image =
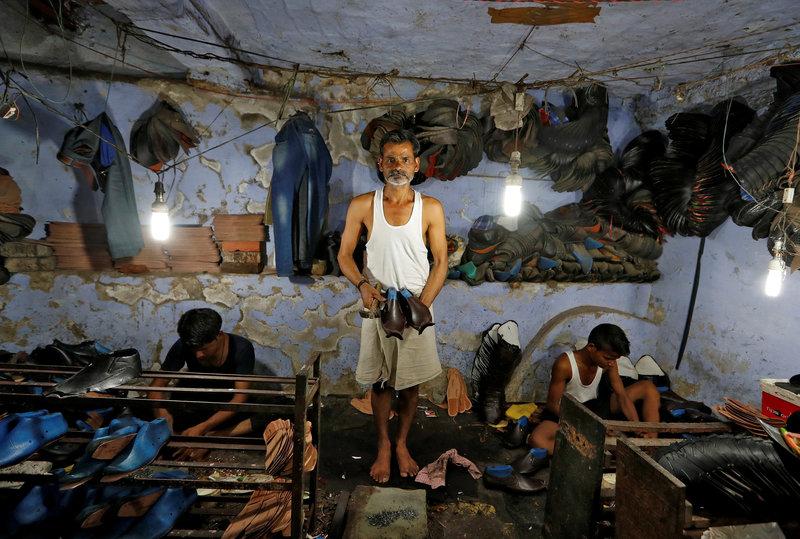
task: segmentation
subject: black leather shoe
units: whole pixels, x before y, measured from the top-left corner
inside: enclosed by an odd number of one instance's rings
[[[90,364],[97,358],[102,355],[98,350],[96,346],[96,341],[92,340],[87,340],[75,345],[64,343],[54,338],[53,344],[48,347],[63,355],[68,365],[79,366],[85,366]]]
[[[483,477],[484,483],[487,487],[501,489],[514,493],[521,494],[533,494],[546,489],[546,485],[543,481],[526,477],[518,473],[509,465],[490,465],[485,468]]]
[[[55,386],[50,393],[58,396],[77,395],[83,394],[89,391],[101,391],[119,386],[141,375],[141,364],[139,352],[133,348],[116,351],[111,354],[99,356],[94,362],[63,382]]]
[[[427,306],[424,304],[407,289],[402,289],[399,293],[399,301],[401,308],[406,320],[407,325],[416,330],[421,334],[426,328],[434,325],[431,313]]]
[[[381,313],[381,322],[387,337],[394,337],[403,340],[403,332],[406,326],[406,320],[403,314],[398,297],[397,289],[389,288],[386,294],[387,299],[382,308]]]
[[[529,423],[528,418],[523,416],[509,428],[503,440],[503,445],[508,448],[516,448],[522,446],[526,441],[529,431]]]
[[[546,449],[540,448],[532,448],[511,464],[512,467],[517,473],[525,475],[532,475],[547,466],[549,462]]]

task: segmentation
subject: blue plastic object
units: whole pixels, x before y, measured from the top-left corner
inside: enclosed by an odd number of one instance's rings
[[[477,275],[477,268],[473,262],[471,261],[458,266],[458,270],[465,276],[469,279],[474,279]]]
[[[502,282],[506,282],[515,277],[520,272],[522,263],[521,264],[521,259],[516,259],[510,268],[506,271],[494,271],[494,276],[496,280]]]
[[[547,257],[540,256],[537,265],[540,270],[544,271],[548,270],[553,269],[560,266],[560,261],[555,260]]]
[[[603,247],[604,245],[603,243],[593,238],[589,237],[587,237],[584,241],[584,245],[586,249],[599,249]]]
[[[132,539],[159,539],[171,531],[177,520],[197,499],[196,489],[183,487],[181,488],[168,488],[148,512],[131,528],[126,532],[125,537]]]
[[[20,462],[47,444],[57,439],[67,432],[68,426],[61,413],[43,414],[39,411],[36,412],[15,414],[0,430],[4,435],[0,436],[0,467],[9,466]]]
[[[497,477],[507,477],[511,476],[513,472],[513,468],[509,465],[490,465],[485,468],[485,473]]]
[[[165,418],[159,418],[143,425],[139,430],[135,439],[123,452],[106,467],[104,472],[106,475],[126,473],[130,473],[154,460],[163,446],[170,438],[170,428]]]
[[[547,450],[543,448],[532,448],[530,451],[531,456],[538,459],[543,459],[547,458]]]

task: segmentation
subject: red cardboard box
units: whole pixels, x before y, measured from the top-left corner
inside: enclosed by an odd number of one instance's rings
[[[776,386],[774,382],[789,382],[785,379],[762,379],[760,384],[762,391],[762,414],[771,417],[777,417],[786,420],[791,413],[800,410],[800,395],[784,388]]]

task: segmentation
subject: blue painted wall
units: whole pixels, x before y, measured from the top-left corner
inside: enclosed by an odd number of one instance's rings
[[[148,365],[159,361],[175,338],[174,326],[182,311],[205,304],[222,311],[226,330],[248,335],[255,343],[261,368],[287,375],[312,353],[322,351],[329,392],[355,393],[354,377],[360,325],[356,292],[343,279],[327,277],[305,286],[269,275],[121,276],[115,273],[78,275],[40,273],[14,275],[10,283],[0,288],[0,349],[29,350],[54,338],[71,341],[95,337],[113,348],[137,347]],[[472,288],[461,282],[448,282],[437,302],[439,350],[443,363],[468,373],[481,331],[495,321],[518,320],[522,347],[530,344],[511,388],[518,398],[542,397],[552,358],[602,320],[621,324],[631,336],[633,358],[649,352],[672,363],[683,322],[697,239],[672,239],[660,264],[664,279],[653,285],[523,285],[514,288],[492,283]],[[756,377],[788,368],[789,362],[760,363],[768,355],[789,354],[789,345],[761,337],[758,329],[789,328],[791,286],[780,301],[768,302],[752,284],[762,276],[768,258],[763,245],[752,242],[745,232],[728,223],[708,241],[706,271],[685,369],[681,368],[679,380],[688,393],[712,396],[730,390],[753,397]],[[32,237],[42,237],[48,220],[99,222],[100,193],[94,193],[54,156],[70,123],[35,104],[42,139],[39,164],[35,164],[34,129],[31,113],[25,110],[20,122],[0,122],[0,165],[10,170],[22,189],[24,210],[39,221]],[[177,173],[169,201],[177,223],[209,224],[212,213],[242,213],[263,211],[271,169],[268,152],[276,130],[267,127],[187,163],[186,169]],[[126,138],[133,123],[162,93],[177,101],[204,137],[201,148],[208,148],[274,117],[280,103],[275,99],[218,95],[171,82],[113,83],[107,110]],[[357,147],[359,129],[382,109],[317,116],[336,163],[331,182],[330,228],[341,228],[348,199],[378,186],[367,155]],[[451,182],[427,181],[419,189],[445,203],[448,232],[465,235],[472,220],[482,214],[499,212],[505,166],[484,160],[470,175]],[[320,84],[306,79],[304,89],[324,110],[348,108],[365,103],[364,83]],[[90,118],[102,110],[108,82],[73,79],[68,99],[50,105],[72,117],[71,102],[82,101]],[[578,199],[577,194],[555,194],[548,183],[525,171],[524,196],[545,211]],[[629,104],[613,100],[608,130],[616,150],[639,132]],[[147,221],[154,177],[136,165],[132,167],[141,220]],[[63,76],[34,75],[37,88],[52,99],[62,100],[68,86]],[[718,376],[706,372],[708,349],[719,349],[715,360],[726,370]],[[581,307],[556,323],[535,343],[529,343],[543,325],[567,311]],[[422,89],[411,82],[395,84],[403,98],[413,97]],[[444,381],[438,379],[427,391],[440,394]],[[759,328],[751,327],[746,317],[759,318]],[[310,101],[290,101],[289,111]],[[470,100],[474,112],[480,110],[480,99]]]

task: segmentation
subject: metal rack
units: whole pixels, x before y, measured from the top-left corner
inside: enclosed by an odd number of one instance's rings
[[[145,371],[136,380],[113,389],[114,395],[98,397],[81,396],[59,397],[42,394],[57,384],[51,381],[19,381],[0,380],[0,403],[12,409],[45,409],[56,412],[113,406],[125,407],[148,418],[154,408],[165,408],[169,410],[225,410],[293,418],[293,451],[292,470],[289,477],[270,481],[214,481],[206,477],[197,477],[199,470],[229,470],[252,474],[264,470],[264,464],[258,463],[173,461],[159,458],[119,482],[218,489],[221,495],[200,497],[189,513],[197,518],[178,520],[198,522],[216,517],[235,517],[251,495],[236,494],[230,491],[258,489],[292,491],[291,537],[299,539],[304,536],[304,529],[313,526],[316,511],[320,442],[320,355],[303,365],[294,377],[281,377],[254,375],[231,375],[179,372]],[[246,394],[251,398],[266,401],[238,403],[173,399],[145,399],[150,381],[158,378],[250,382],[249,389],[163,387],[152,390],[179,396],[183,393],[224,394],[231,397],[237,394]],[[164,447],[173,449],[186,448],[254,452],[264,454],[266,446],[262,437],[226,437],[173,435]],[[68,377],[79,371],[80,367],[0,364],[0,373],[21,375],[38,378],[54,376]],[[0,470],[0,481],[43,483],[56,481],[52,473],[17,472],[11,467]],[[311,431],[318,453],[317,466],[309,474],[303,471],[305,448],[305,422],[311,421]],[[210,530],[201,526],[172,529],[170,537],[221,537],[225,530]],[[196,477],[192,479],[162,479],[149,477],[149,472],[164,468],[185,470]],[[75,443],[89,443],[93,434],[70,429],[58,442]],[[223,503],[225,507],[206,507],[210,502]],[[129,397],[129,391],[142,392],[143,396]],[[275,400],[293,401],[293,403],[280,403]],[[34,455],[27,460],[37,460]]]

